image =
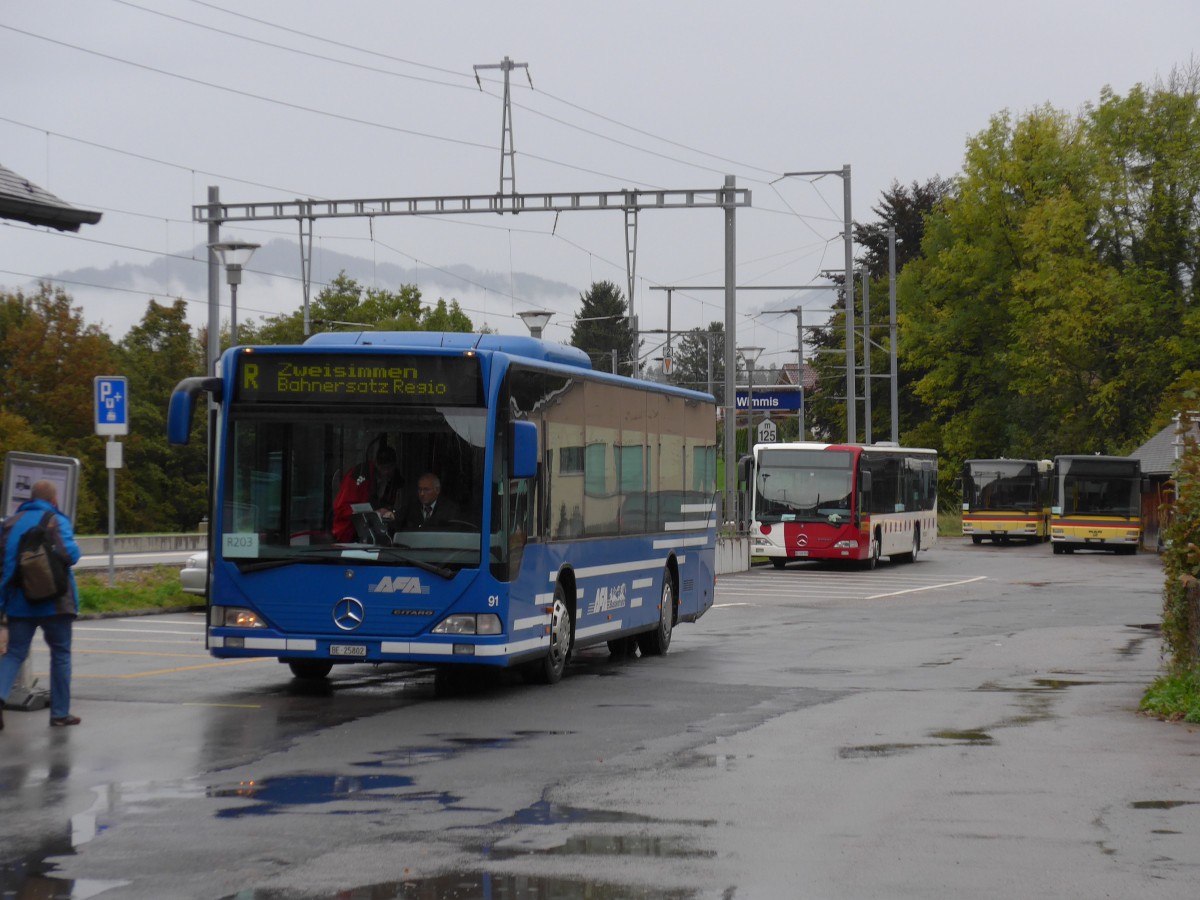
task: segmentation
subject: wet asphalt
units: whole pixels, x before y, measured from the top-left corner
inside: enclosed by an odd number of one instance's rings
[[[317,685],[297,681],[275,661],[217,661],[203,650],[203,615],[187,614],[81,621],[75,631],[74,711],[85,720],[76,728],[50,729],[47,711],[7,711],[0,739],[0,897],[211,898],[621,898],[1194,897],[1200,873],[1200,728],[1138,716],[1137,701],[1160,668],[1161,569],[1154,555],[1052,554],[1048,545],[995,546],[945,538],[914,565],[882,564],[873,572],[804,564],[720,577],[716,607],[697,624],[679,626],[665,658],[611,657],[602,649],[579,654],[558,686],[530,687],[512,672],[483,672],[448,681],[423,668],[347,666]],[[40,646],[33,668],[45,680],[48,660]]]

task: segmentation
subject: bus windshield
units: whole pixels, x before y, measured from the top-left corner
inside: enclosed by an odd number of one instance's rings
[[[793,449],[763,450],[760,454],[756,471],[755,488],[755,519],[763,524],[806,521],[833,522],[850,517],[853,486],[852,454],[844,451]]]
[[[1041,478],[1034,463],[1023,461],[988,460],[977,462],[968,462],[964,476],[964,501],[974,510],[1011,510],[1030,511],[1042,507],[1040,492]]]
[[[1137,517],[1140,513],[1140,471],[1136,462],[1098,458],[1060,458],[1058,462],[1058,492],[1062,515],[1080,514]]]
[[[348,556],[360,564],[408,564],[449,572],[480,564],[486,409],[461,406],[322,404],[235,403],[230,414],[221,505],[221,555],[244,569],[302,561],[342,564]]]

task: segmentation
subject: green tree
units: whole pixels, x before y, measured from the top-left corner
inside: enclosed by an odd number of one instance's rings
[[[570,344],[588,353],[595,367],[602,370],[610,370],[613,350],[617,353],[618,373],[631,376],[637,375],[631,352],[634,345],[634,337],[627,314],[627,304],[622,292],[611,281],[594,282],[588,292],[580,295],[581,307],[575,317]]]
[[[895,228],[896,269],[898,273],[912,259],[920,255],[926,217],[951,193],[954,184],[950,180],[935,176],[922,183],[914,181],[907,188],[896,181],[882,194],[879,203],[871,208],[877,217],[875,222],[853,224],[855,243],[865,250],[856,258],[859,264],[866,267],[872,279],[885,279],[889,273],[889,229]]]
[[[322,289],[311,303],[309,316],[312,332],[351,329],[358,325],[368,330],[391,331],[444,331],[469,333],[475,330],[470,318],[464,313],[456,300],[439,299],[433,307],[423,305],[421,290],[416,285],[402,285],[398,291],[363,287],[342,271],[329,285]],[[303,309],[288,314],[264,318],[260,324],[247,330],[239,329],[239,343],[284,344],[301,343],[305,340]]]
[[[704,329],[698,327],[678,334],[673,341],[672,370],[669,380],[674,384],[694,390],[711,391],[721,405],[725,394],[724,385],[724,322],[713,321]]]
[[[961,460],[973,456],[1025,455],[1027,451],[1049,456],[1052,447],[1027,447],[1042,418],[1037,399],[1022,393],[1014,373],[1021,363],[1020,342],[1026,340],[1029,317],[1022,313],[1030,298],[1018,296],[1014,279],[1032,263],[1029,241],[1040,237],[1033,223],[1050,207],[1085,193],[1092,168],[1079,123],[1052,109],[1041,107],[1014,124],[1006,114],[994,118],[988,129],[969,142],[964,170],[954,195],[928,218],[922,257],[910,263],[898,281],[902,307],[901,359],[922,373],[913,390],[926,405],[937,430],[937,443],[953,470]]]
[[[177,532],[194,530],[206,511],[206,465],[205,416],[194,416],[192,441],[185,447],[169,447],[166,438],[166,416],[170,395],[180,380],[205,369],[205,349],[187,324],[185,301],[177,299],[170,307],[151,300],[141,321],[131,329],[119,345],[123,370],[128,377],[130,432],[125,440],[125,467],[117,473],[117,526],[121,532]]]
[[[927,218],[922,253],[900,277],[901,359],[920,373],[913,390],[931,411],[927,428],[950,470],[970,456],[1049,456],[1063,452],[1127,453],[1153,430],[1164,392],[1200,366],[1200,321],[1196,310],[1195,279],[1200,232],[1200,78],[1174,73],[1170,81],[1152,88],[1137,87],[1124,98],[1106,89],[1099,104],[1074,117],[1044,106],[1016,120],[1002,114],[968,144],[965,166],[952,194]]]

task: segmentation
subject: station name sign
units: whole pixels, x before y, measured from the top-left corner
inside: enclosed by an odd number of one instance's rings
[[[239,356],[234,395],[235,401],[246,403],[328,402],[425,404],[471,406],[483,405],[482,378],[478,359],[473,357],[400,354],[371,355],[351,354],[326,355],[251,353]]]

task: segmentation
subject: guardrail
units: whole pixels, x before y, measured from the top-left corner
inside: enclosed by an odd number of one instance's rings
[[[205,549],[207,537],[203,532],[192,534],[176,534],[118,535],[114,537],[113,553],[173,552],[196,551]],[[76,540],[83,555],[97,555],[109,553],[108,537],[92,535],[82,536],[77,535]]]

